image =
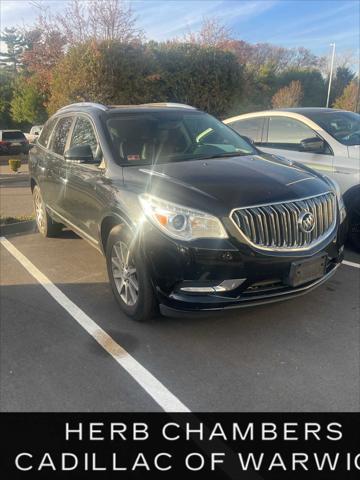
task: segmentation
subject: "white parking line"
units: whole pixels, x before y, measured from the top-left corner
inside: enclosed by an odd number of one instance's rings
[[[165,412],[189,412],[190,410],[174,395],[156,378],[136,360],[122,347],[117,343],[94,321],[73,302],[56,286],[25,256],[9,241],[4,237],[0,237],[0,242],[20,263],[68,313],[115,359],[117,363],[125,369],[133,378],[155,401]]]
[[[348,261],[345,261],[345,260],[341,263],[355,268],[360,268],[360,264]]]

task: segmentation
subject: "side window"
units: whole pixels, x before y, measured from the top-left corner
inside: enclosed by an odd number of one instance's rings
[[[42,130],[39,138],[38,141],[39,144],[46,148],[48,148],[49,144],[49,142],[56,120],[56,118],[50,118],[45,124]]]
[[[305,151],[301,143],[304,140],[318,137],[316,133],[308,126],[298,120],[286,117],[269,117],[268,136],[267,142],[264,146],[281,149],[300,151]]]
[[[98,151],[98,141],[96,136],[94,130],[93,126],[90,120],[85,117],[81,116],[77,118],[73,131],[71,140],[70,147],[86,144],[90,146],[93,154],[94,158],[99,157]],[[99,158],[96,159],[100,161]]]
[[[66,143],[70,128],[72,124],[73,117],[64,117],[59,119],[58,123],[56,125],[54,133],[52,137],[51,150],[55,153],[59,155],[63,155],[64,153]]]
[[[228,125],[241,135],[243,135],[251,139],[255,143],[260,143],[261,141],[263,125],[264,121],[263,117],[257,117],[255,118],[249,118],[235,121]]]

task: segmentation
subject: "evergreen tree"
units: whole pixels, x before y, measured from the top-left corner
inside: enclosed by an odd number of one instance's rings
[[[40,90],[38,78],[35,76],[28,78],[22,76],[17,79],[13,93],[13,97],[11,101],[11,117],[15,123],[22,123],[37,124],[42,123],[46,120],[47,116],[44,104],[45,99]]]
[[[15,74],[19,69],[22,65],[22,58],[21,58],[25,48],[25,42],[23,37],[21,33],[15,28],[5,28],[4,31],[0,37],[0,40],[4,42],[6,46],[6,52],[0,52],[0,64]]]
[[[335,78],[334,77],[333,81],[330,99],[330,104],[333,104],[334,101],[340,97],[341,97],[344,92],[345,88],[349,85],[354,78],[355,77],[355,73],[351,71],[348,67],[337,67]]]

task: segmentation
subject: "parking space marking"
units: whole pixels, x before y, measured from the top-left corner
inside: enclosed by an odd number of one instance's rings
[[[348,266],[350,266],[356,268],[360,268],[360,264],[357,263],[344,260],[342,263]]]
[[[0,242],[8,251],[42,286],[54,299],[60,305],[75,319],[80,326],[90,334],[106,352],[113,357],[117,363],[127,371],[131,376],[154,400],[165,412],[189,412],[190,410],[173,394],[155,377],[126,351],[123,347],[113,340],[104,330],[73,302],[55,285],[25,256],[8,240],[4,237],[0,237]]]

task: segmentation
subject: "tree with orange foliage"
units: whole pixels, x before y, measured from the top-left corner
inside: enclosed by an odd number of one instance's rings
[[[351,82],[344,90],[343,94],[335,100],[333,107],[346,110],[355,112],[360,113],[360,95],[359,80],[357,79]]]
[[[292,81],[289,85],[282,88],[278,90],[272,98],[272,108],[290,108],[299,106],[303,96],[302,86],[300,81]]]

